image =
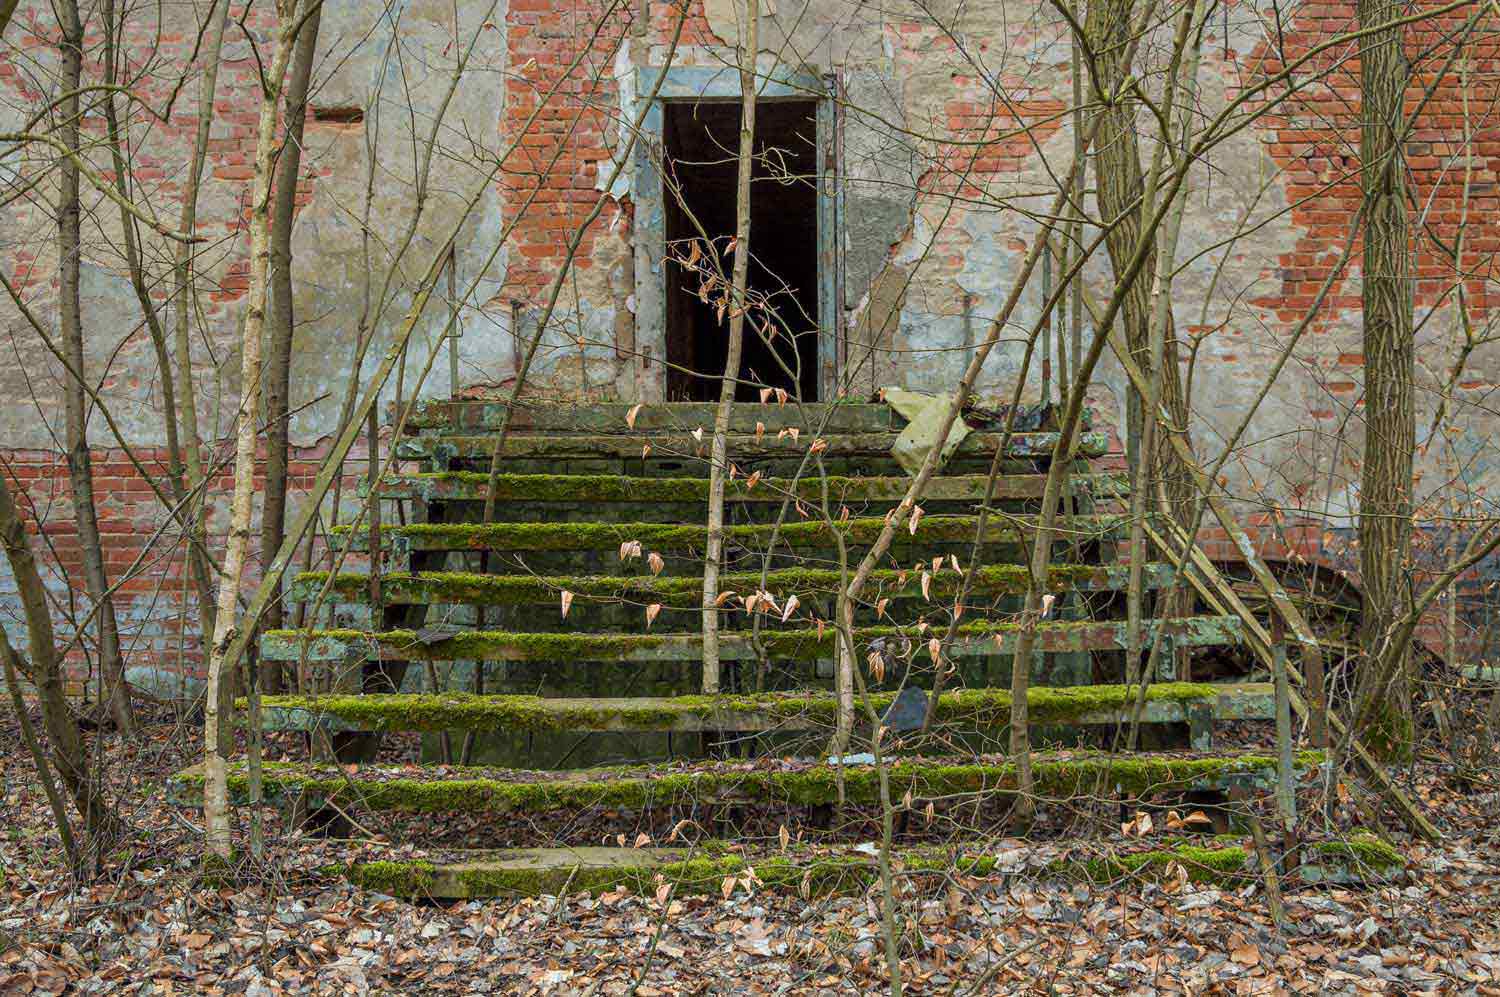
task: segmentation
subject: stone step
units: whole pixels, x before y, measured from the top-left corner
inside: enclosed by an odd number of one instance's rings
[[[830,730],[837,706],[833,695],[820,689],[798,692],[664,698],[549,698],[515,695],[432,694],[292,695],[263,697],[262,724],[269,731],[643,731],[715,731]],[[1142,723],[1189,723],[1195,748],[1207,749],[1214,720],[1269,719],[1273,714],[1273,693],[1270,684],[1161,683],[1147,687]],[[1027,694],[1030,722],[1040,725],[1083,726],[1127,721],[1136,701],[1137,688],[1118,685],[1064,687],[1032,687]],[[1009,720],[1011,697],[1007,689],[969,689],[941,694],[935,719],[942,724],[1003,725]],[[896,700],[895,693],[872,693],[869,700],[877,711],[886,711]]]
[[[557,403],[521,401],[510,419],[510,430],[532,433],[690,432],[701,427],[707,433],[715,423],[717,403],[677,402],[635,405],[627,402]],[[771,404],[737,404],[731,412],[730,431],[752,434],[760,422],[772,434],[784,428],[797,428],[805,432],[877,432],[901,429],[907,421],[887,404],[854,402]],[[501,398],[418,401],[405,424],[412,430],[449,430],[463,432],[498,430],[504,421],[507,402]],[[1057,428],[1056,413],[1052,405],[1030,404],[1018,406],[1010,426],[1016,432]],[[964,421],[973,428],[1003,430],[1006,414],[1004,410],[968,410]],[[1090,428],[1090,412],[1084,411],[1084,429]],[[394,416],[394,410],[388,411],[388,424]]]
[[[509,434],[500,453],[501,460],[650,459],[655,461],[706,459],[710,437],[706,432],[701,439],[690,433],[666,433],[647,436],[625,432],[611,435]],[[803,433],[796,438],[771,434],[731,434],[726,441],[730,458],[738,462],[803,455],[819,440],[825,444],[824,454],[831,458],[863,457],[889,459],[898,434],[893,432],[842,434],[811,438]],[[496,441],[494,437],[431,435],[400,438],[395,445],[397,459],[427,461],[436,470],[457,462],[489,461]],[[1012,433],[1004,453],[1009,457],[1050,458],[1058,440],[1057,432]],[[977,432],[969,434],[954,452],[956,457],[990,456],[1002,444],[1002,433]],[[1077,436],[1077,457],[1098,457],[1108,452],[1109,440],[1107,433],[1090,431]]]
[[[322,806],[332,800],[343,810],[413,813],[457,812],[536,815],[561,811],[688,809],[729,805],[879,805],[880,777],[874,764],[848,764],[839,769],[824,760],[764,757],[751,761],[698,761],[656,766],[623,766],[565,771],[534,771],[471,766],[386,766],[272,762],[262,765],[262,798],[265,804]],[[1125,755],[1093,751],[1039,752],[1033,755],[1033,791],[1042,800],[1110,799],[1132,803],[1160,794],[1203,793],[1254,794],[1272,787],[1278,763],[1273,756],[1246,752],[1147,752]],[[967,804],[1013,794],[1017,785],[1016,764],[1002,755],[890,759],[886,772],[891,799],[909,799],[919,810],[926,802]],[[204,779],[201,762],[168,779],[167,798],[181,806],[201,806]],[[227,778],[232,800],[238,806],[250,802],[246,763],[232,764]],[[1303,752],[1294,761],[1301,775],[1323,762],[1321,752]]]
[[[367,660],[398,661],[531,661],[554,662],[617,661],[643,663],[667,661],[695,662],[702,659],[702,633],[641,633],[619,634],[483,631],[453,626],[431,626],[418,631],[274,630],[263,633],[260,648],[263,660],[338,663]],[[1126,645],[1128,625],[1120,620],[1042,622],[1035,627],[1035,650],[1040,653],[1122,649]],[[1144,621],[1143,645],[1165,635],[1178,647],[1236,644],[1243,634],[1241,621],[1236,616],[1200,616]],[[797,629],[763,630],[758,637],[768,656],[776,662],[811,661],[835,655],[835,628],[808,629],[805,625]],[[1019,623],[981,622],[959,626],[956,640],[941,648],[948,659],[1012,653],[1022,629]],[[853,635],[861,650],[878,647],[886,650],[892,661],[920,652],[924,657],[939,632],[931,627],[876,626],[856,628]],[[723,630],[720,636],[720,658],[726,661],[759,661],[749,630]]]
[[[616,475],[501,475],[497,478],[495,496],[499,503],[550,504],[664,504],[679,508],[706,506],[710,481],[705,477],[676,478],[658,477],[633,478]],[[906,476],[853,477],[805,477],[796,482],[779,478],[763,478],[750,488],[744,476],[726,482],[725,502],[741,504],[778,504],[791,497],[810,505],[820,504],[825,484],[832,507],[857,503],[895,503],[903,499],[912,479]],[[437,502],[484,502],[489,494],[487,473],[454,471],[389,475],[381,489],[382,498]],[[956,475],[931,478],[924,490],[922,502],[980,502],[986,497],[987,475]],[[1119,498],[1128,495],[1128,478],[1125,474],[1081,473],[1069,477],[1070,492],[1076,497]],[[995,501],[1040,500],[1047,475],[1034,473],[997,475],[992,495]]]
[[[506,552],[587,551],[617,559],[621,544],[639,542],[642,558],[652,551],[701,551],[707,543],[707,526],[699,524],[530,522],[476,523],[444,523],[385,526],[381,532],[382,546],[397,553],[464,550]],[[724,527],[726,549],[763,551],[774,537],[778,548],[833,548],[834,534],[823,521],[806,520],[775,524],[738,524]],[[933,544],[972,544],[976,538],[977,515],[934,515],[922,517],[914,533],[907,524],[896,531],[894,545],[898,551]],[[1087,541],[1119,538],[1129,519],[1121,514],[1057,517],[1055,528],[1057,541]],[[983,543],[1017,545],[1035,530],[1035,516],[994,515],[988,518]],[[883,517],[855,517],[834,525],[849,545],[872,545],[886,525]],[[351,550],[368,551],[368,530],[340,526],[332,530],[336,537],[350,537]]]
[[[666,609],[701,609],[702,579],[695,575],[565,575],[497,574],[443,571],[422,573],[384,572],[380,578],[382,605],[545,605],[557,607],[563,591],[573,593],[575,612],[590,602],[660,604]],[[746,594],[767,591],[779,605],[792,594],[805,606],[810,595],[835,596],[844,582],[840,571],[821,569],[784,569],[767,572],[730,573],[719,576],[719,590]],[[935,574],[929,573],[926,597],[922,591],[922,571],[876,570],[870,573],[862,609],[872,611],[874,601],[929,598],[951,605],[964,579],[947,563]],[[1128,586],[1129,565],[1055,565],[1049,569],[1044,590],[1052,593],[1118,591]],[[369,575],[362,573],[339,573],[329,586],[329,573],[320,571],[299,573],[288,591],[291,601],[312,601],[328,586],[331,602],[365,604],[369,595]],[[971,600],[1024,595],[1029,585],[1029,569],[1020,565],[991,565],[978,568],[967,589]],[[1166,585],[1171,577],[1170,565],[1154,562],[1143,567],[1143,585],[1148,591]],[[965,608],[978,608],[972,601]]]
[[[551,896],[576,892],[598,894],[625,889],[649,898],[665,883],[678,895],[720,895],[727,885],[738,895],[767,889],[788,891],[804,897],[864,893],[879,881],[878,853],[871,844],[818,846],[798,843],[778,851],[747,850],[740,844],[710,840],[680,847],[587,846],[450,853],[435,860],[394,853],[389,860],[363,858],[341,869],[357,886],[388,895],[449,901],[504,896]],[[1250,845],[1200,837],[1149,841],[1126,847],[1094,840],[1023,842],[1012,839],[949,842],[939,846],[898,845],[891,856],[905,878],[929,880],[935,887],[955,875],[974,878],[1000,876],[1106,884],[1137,880],[1188,881],[1230,887],[1259,881]],[[1407,867],[1400,853],[1365,833],[1311,844],[1302,850],[1302,865],[1282,874],[1294,880],[1369,885],[1400,881]]]

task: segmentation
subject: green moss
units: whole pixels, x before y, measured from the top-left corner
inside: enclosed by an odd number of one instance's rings
[[[1241,847],[1206,848],[1190,845],[1179,845],[1172,848],[1099,857],[1085,860],[1069,859],[1060,860],[1049,866],[1049,871],[1071,878],[1077,878],[1096,883],[1107,883],[1126,878],[1163,875],[1173,863],[1180,864],[1193,883],[1226,883],[1242,877],[1249,854]]]
[[[726,877],[754,871],[761,889],[806,891],[813,896],[862,892],[878,879],[878,868],[872,857],[840,855],[824,856],[707,854],[675,861],[610,866],[556,863],[535,867],[520,863],[469,863],[445,867],[421,861],[356,863],[346,872],[358,887],[396,895],[460,898],[555,895],[564,891],[597,893],[624,888],[649,895],[661,880],[674,885],[678,894],[718,894]],[[1045,875],[1104,883],[1122,878],[1165,875],[1172,863],[1180,863],[1193,882],[1229,883],[1241,878],[1248,855],[1240,848],[1209,849],[1186,845],[1173,848],[1089,860],[1061,859],[1049,866]],[[932,848],[898,850],[894,856],[904,878],[941,876],[954,873],[983,878],[995,873],[999,862],[988,854],[955,854]]]
[[[267,801],[289,801],[303,794],[315,799],[339,798],[356,801],[367,810],[418,813],[454,812],[533,813],[594,808],[633,810],[700,804],[718,800],[813,805],[839,800],[838,771],[821,765],[788,769],[727,770],[707,767],[697,770],[657,773],[646,767],[618,767],[583,771],[564,779],[526,773],[513,780],[486,774],[465,778],[460,770],[436,779],[359,777],[331,767],[270,762],[263,766],[263,784]],[[1276,769],[1273,758],[1254,755],[1125,758],[1100,754],[1050,760],[1043,756],[1034,763],[1035,791],[1045,798],[1065,798],[1088,795],[1139,797],[1159,792],[1220,788],[1246,777],[1264,780]],[[892,796],[935,800],[1011,793],[1016,785],[1015,765],[1006,762],[961,764],[899,759],[887,769]],[[844,798],[855,805],[876,805],[880,799],[879,772],[871,766],[844,769]],[[181,801],[195,800],[203,777],[192,771],[173,778],[172,794]],[[238,800],[248,799],[249,781],[242,766],[229,773],[229,788]],[[1314,753],[1298,761],[1305,767],[1322,759]]]
[[[1374,705],[1372,713],[1361,734],[1362,742],[1376,758],[1391,764],[1406,764],[1412,760],[1414,749],[1414,728],[1410,717],[1404,714],[1396,703],[1389,700],[1381,700]]]
[[[837,702],[831,694],[802,692],[639,699],[631,702],[554,699],[516,695],[478,696],[458,693],[395,695],[384,694],[263,697],[262,707],[269,719],[279,711],[296,711],[346,722],[360,729],[428,731],[467,729],[552,730],[665,729],[681,718],[705,719],[742,713],[771,721],[799,719],[832,722]],[[1135,687],[1102,685],[1070,687],[1033,687],[1028,691],[1029,717],[1034,724],[1064,723],[1116,713],[1134,701]],[[968,689],[941,695],[936,718],[945,722],[1004,723],[1009,717],[1010,693],[1000,689]],[[1183,704],[1216,699],[1221,690],[1211,684],[1161,683],[1148,688],[1147,703]],[[869,698],[877,711],[886,709],[894,699],[894,693],[875,693]]]
[[[466,572],[441,571],[420,573],[388,572],[381,575],[383,600],[388,604],[462,603],[492,605],[554,603],[563,589],[582,599],[657,601],[672,607],[697,608],[701,598],[701,579],[694,576],[494,575]],[[840,573],[833,570],[794,568],[768,572],[763,585],[760,573],[731,573],[720,577],[721,590],[750,591],[761,588],[776,594],[835,594],[843,584]],[[1112,566],[1056,564],[1050,567],[1045,589],[1060,593],[1079,588],[1094,590],[1119,588],[1125,584],[1125,571]],[[1024,594],[1028,584],[1028,568],[1020,565],[991,565],[977,570],[968,587],[971,597]],[[920,597],[920,574],[883,569],[871,573],[867,591],[889,597]],[[362,601],[368,594],[369,576],[361,573],[342,573],[335,576],[330,591],[344,601]],[[314,598],[329,580],[327,571],[297,574],[292,593],[294,601]],[[933,598],[953,597],[963,582],[956,572],[944,571],[931,580],[929,591]],[[1148,584],[1161,576],[1164,566],[1154,566]]]
[[[366,656],[404,660],[593,661],[633,658],[637,660],[695,661],[701,658],[701,637],[694,633],[543,633],[504,631],[458,631],[448,637],[423,641],[414,630],[375,632],[337,630],[269,631],[262,636],[261,653],[268,660],[329,660]],[[1114,648],[1123,644],[1123,621],[1051,621],[1038,626],[1036,650],[1049,652]],[[787,662],[809,661],[832,655],[837,632],[826,627],[821,635],[806,629],[774,629],[762,631],[759,642],[768,656]],[[1004,638],[1020,633],[1021,624],[1004,621],[981,621],[960,626],[955,635],[965,643],[949,649],[950,656],[970,656],[1001,653],[1010,645]],[[1168,622],[1183,644],[1229,643],[1238,638],[1240,623],[1232,617],[1192,617]],[[918,626],[871,626],[858,628],[853,636],[861,645],[880,639],[910,641],[913,647],[924,645],[931,631]],[[732,632],[725,637],[725,657],[751,658],[753,649],[743,632]],[[997,639],[995,647],[989,647],[988,637]]]
[[[697,549],[706,543],[706,526],[639,523],[551,523],[420,523],[387,528],[381,532],[387,542],[400,538],[418,549],[447,550],[568,551],[587,550],[613,554],[623,542],[638,541],[644,549]],[[725,529],[727,543],[754,547],[768,544],[774,532],[778,542],[793,547],[832,545],[834,529],[849,542],[860,546],[873,543],[886,526],[883,517],[849,519],[830,530],[826,523],[814,521],[789,522],[777,528],[772,524],[733,525]],[[927,516],[922,521],[915,539],[923,544],[973,541],[975,534],[975,516]],[[1084,536],[1099,536],[1117,529],[1124,521],[1120,516],[1079,516],[1058,520],[1058,530]],[[988,522],[985,543],[1019,543],[1031,530],[1032,517],[993,518]],[[348,535],[351,526],[334,527],[335,535]]]
[[[378,861],[355,863],[344,870],[354,884],[363,889],[395,896],[418,896],[427,894],[433,886],[436,867],[430,862],[411,860],[407,861]]]
[[[1405,867],[1405,859],[1395,848],[1368,832],[1356,832],[1344,838],[1314,844],[1314,850],[1320,858],[1342,861],[1359,867],[1380,871],[1388,871]]]
[[[294,660],[303,640],[311,645],[321,641],[327,646],[342,642],[356,647],[373,644],[398,649],[403,657],[410,660],[480,660],[547,661],[610,660],[631,653],[640,653],[662,646],[665,637],[651,634],[592,634],[468,631],[456,633],[439,641],[423,642],[415,631],[397,630],[374,633],[352,630],[334,629],[318,631],[267,631],[263,638],[263,651],[270,660]],[[322,657],[344,657],[340,654]]]
[[[708,501],[708,478],[630,478],[614,475],[533,475],[500,475],[495,493],[498,502],[680,503],[700,506]],[[726,483],[726,500],[778,502],[793,496],[807,503],[821,503],[824,483],[833,502],[894,502],[903,499],[911,481],[907,476],[850,477],[833,475],[826,478],[806,477],[801,479],[763,478],[751,489],[743,477]],[[393,492],[419,495],[433,499],[479,499],[487,493],[487,473],[457,471],[403,475]],[[987,476],[963,475],[936,479],[928,485],[927,501],[979,501],[985,496]],[[996,496],[1032,496],[1043,476],[1035,474],[1000,478],[996,484]],[[1073,475],[1069,482],[1081,493],[1097,485],[1111,494],[1119,490],[1121,478],[1111,475]]]

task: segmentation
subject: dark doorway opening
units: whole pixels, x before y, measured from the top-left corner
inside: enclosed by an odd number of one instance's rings
[[[752,321],[746,321],[737,399],[756,400],[762,387],[779,387],[811,401],[818,397],[818,264],[816,102],[775,100],[756,104],[755,164],[752,176],[749,293]],[[735,230],[740,101],[667,102],[664,108],[666,263],[666,339],[669,399],[717,400],[727,355],[729,316],[719,305],[728,292],[713,287],[704,236],[717,251],[718,270],[727,282],[732,273],[731,241]]]

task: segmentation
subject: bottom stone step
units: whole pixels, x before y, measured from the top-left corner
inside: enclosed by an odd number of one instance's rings
[[[359,887],[395,896],[452,900],[505,896],[537,896],[579,892],[600,893],[625,889],[650,896],[666,884],[678,895],[751,893],[763,889],[789,889],[808,896],[865,891],[878,881],[878,853],[872,844],[751,854],[717,841],[677,848],[596,846],[571,848],[523,849],[471,853],[442,861],[423,860],[361,861],[326,871],[345,874]],[[948,876],[1024,875],[1100,883],[1149,878],[1223,884],[1246,882],[1256,876],[1252,848],[1220,839],[1163,841],[1154,846],[1122,851],[1093,842],[1031,843],[1009,839],[898,850],[892,856],[901,884],[929,881],[935,888]],[[1400,879],[1406,868],[1401,855],[1374,838],[1362,836],[1310,845],[1298,870],[1307,882],[1376,883]]]

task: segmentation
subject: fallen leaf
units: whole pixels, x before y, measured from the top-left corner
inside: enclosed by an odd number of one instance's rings
[[[562,590],[560,594],[561,602],[561,617],[566,618],[573,602],[574,594],[567,590]]]
[[[1261,959],[1258,949],[1251,945],[1244,945],[1230,952],[1230,957],[1233,962],[1246,966],[1254,966],[1259,964]]]
[[[627,425],[630,429],[634,429],[635,425],[636,419],[642,407],[642,403],[636,403],[628,412],[626,418]]]

